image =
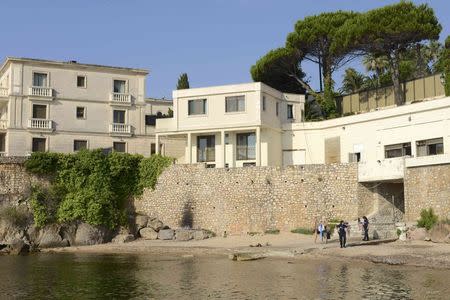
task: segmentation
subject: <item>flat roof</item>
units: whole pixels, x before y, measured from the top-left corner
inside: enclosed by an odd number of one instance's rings
[[[149,74],[149,70],[136,68],[132,68],[112,66],[93,64],[80,63],[74,60],[64,61],[60,61],[40,59],[31,58],[11,57],[6,57],[6,59],[2,65],[0,70],[2,71],[8,63],[13,62],[22,62],[39,63],[52,65],[57,66],[69,67],[76,68],[88,68],[101,69],[107,71],[119,71],[124,72],[135,73],[145,75]]]

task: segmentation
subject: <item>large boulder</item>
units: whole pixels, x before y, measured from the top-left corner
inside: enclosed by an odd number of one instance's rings
[[[148,240],[156,240],[158,237],[158,232],[151,228],[143,228],[141,229],[140,229],[139,233],[142,238]]]
[[[85,223],[80,223],[77,228],[75,236],[74,245],[78,246],[87,245],[93,245],[105,243],[111,241],[111,232],[107,228],[99,226],[93,226],[89,224]]]
[[[158,232],[162,229],[165,229],[163,222],[156,218],[152,218],[148,220],[147,227],[149,227]]]
[[[130,234],[117,234],[112,240],[113,243],[125,243],[130,242],[135,240],[134,235]]]
[[[194,236],[193,236],[195,240],[201,240],[210,238],[214,236],[214,235],[211,231],[205,230],[195,230],[194,232]]]
[[[177,229],[175,232],[175,239],[178,241],[188,241],[193,239],[194,237],[194,230],[186,229]]]
[[[446,224],[437,224],[439,225],[435,225],[430,231],[429,234],[432,242],[439,243],[450,243],[450,225]]]
[[[8,244],[12,241],[16,240],[17,239],[22,239],[25,235],[25,233],[24,228],[22,228],[16,225],[6,221],[0,219],[0,244]]]
[[[161,229],[158,233],[158,239],[163,240],[171,240],[173,239],[175,235],[175,231],[172,229]]]
[[[419,240],[424,241],[428,234],[425,228],[410,227],[407,233],[409,241],[410,240]]]
[[[66,247],[70,245],[69,241],[63,237],[63,231],[61,226],[57,224],[52,224],[44,227],[38,230],[37,236],[35,240],[34,239],[34,244],[40,248]]]
[[[149,221],[149,217],[145,215],[136,215],[135,220],[136,230],[138,231],[143,228],[147,227],[148,221]]]

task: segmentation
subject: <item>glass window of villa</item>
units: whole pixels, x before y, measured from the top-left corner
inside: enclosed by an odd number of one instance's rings
[[[113,113],[113,123],[121,124],[125,124],[125,111],[123,110],[114,110]]]
[[[46,150],[46,139],[44,138],[33,138],[32,141],[32,152],[45,152]]]
[[[40,87],[47,87],[47,79],[48,75],[45,73],[33,73],[33,86]]]
[[[443,138],[435,138],[437,139],[433,139],[418,141],[416,142],[417,150],[417,156],[425,156],[443,154],[444,152]]]
[[[41,105],[35,104],[33,105],[32,118],[35,119],[46,119],[47,117],[47,106],[45,105]]]
[[[280,115],[279,114],[279,102],[276,102],[276,116]]]
[[[256,143],[256,137],[255,133],[240,133],[236,135],[237,139],[236,148],[236,155],[237,153],[236,159],[239,160],[255,160],[256,158],[256,153],[255,149]]]
[[[124,80],[114,80],[113,85],[113,92],[116,93],[126,93],[126,81]]]
[[[410,156],[411,154],[411,143],[398,143],[400,144],[386,145],[385,148],[385,158],[393,158],[397,157]]]
[[[293,106],[292,104],[288,104],[287,107],[287,117],[288,119],[292,119],[294,118],[293,113]]]
[[[79,119],[85,119],[85,114],[86,108],[84,107],[76,107],[76,118]]]
[[[231,96],[225,98],[226,106],[226,112],[241,112],[245,111],[245,96]]]
[[[87,149],[87,141],[85,140],[74,140],[74,152],[76,152],[82,150]]]
[[[215,136],[213,135],[210,135],[206,136],[198,136],[197,139],[197,162],[214,162],[215,160]]]
[[[77,87],[80,87],[85,88],[86,86],[86,76],[77,76]]]
[[[267,97],[263,96],[262,101],[262,110],[265,111],[266,109],[266,98]]]
[[[113,142],[113,150],[117,152],[126,152],[126,143],[124,142]]]
[[[198,99],[196,100],[189,100],[188,103],[188,115],[202,115],[206,114],[207,110],[207,100],[205,99]]]

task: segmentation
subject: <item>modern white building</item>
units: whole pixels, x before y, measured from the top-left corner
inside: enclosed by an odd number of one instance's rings
[[[192,163],[203,162],[212,167],[275,166],[333,163],[359,162],[359,171],[360,181],[391,180],[403,178],[404,166],[409,166],[450,162],[450,97],[440,96],[432,100],[406,104],[399,107],[395,106],[380,108],[371,112],[318,122],[304,122],[304,95],[284,94],[261,83],[250,83],[173,91],[174,113],[173,118],[157,120],[156,125],[157,140],[163,137],[183,137],[187,140],[185,161],[179,160],[180,163]]]
[[[105,148],[121,152],[136,153],[148,156],[156,151],[154,128],[155,115],[167,115],[172,105],[171,101],[146,98],[145,82],[148,71],[146,70],[78,63],[74,61],[62,62],[23,58],[7,58],[0,69],[0,155],[24,156],[36,151],[46,151],[70,153],[83,149]],[[176,157],[184,155],[184,151],[177,151],[176,143],[184,145],[183,141],[166,140],[158,147],[164,150],[167,143],[174,143],[172,152],[164,153]]]
[[[304,95],[299,95],[282,93],[266,85],[257,82],[252,83],[180,90],[173,91],[173,118],[157,119],[156,126],[157,140],[164,138],[183,138],[187,140],[187,144],[185,148],[185,160],[178,163],[193,163],[204,162],[210,167],[278,166],[291,163],[295,159],[296,152],[283,152],[283,126],[294,123],[302,123],[304,112]]]

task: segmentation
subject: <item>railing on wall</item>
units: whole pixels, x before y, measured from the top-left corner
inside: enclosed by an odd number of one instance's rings
[[[3,129],[7,129],[7,125],[8,121],[6,120],[0,120],[0,130]]]
[[[110,129],[110,133],[119,134],[130,134],[132,133],[131,129],[131,125],[119,123],[111,123],[110,126],[109,131]]]
[[[28,122],[28,128],[31,129],[39,129],[52,130],[53,128],[53,124],[52,120],[42,119],[29,119]]]
[[[131,104],[131,95],[127,93],[111,93],[110,98],[110,102],[118,104]]]
[[[30,96],[47,97],[51,97],[53,96],[53,92],[52,88],[46,87],[45,87],[34,86],[29,88],[29,94]]]
[[[9,94],[9,89],[6,87],[0,87],[0,97],[7,97]]]
[[[338,110],[342,115],[346,115],[375,110],[379,108],[393,106],[395,105],[393,86],[387,86],[374,89],[366,90],[355,93],[342,96],[336,98],[336,102]],[[402,83],[406,103],[411,103],[417,101],[427,100],[444,96],[445,94],[444,86],[441,80],[441,74],[435,74],[433,75],[413,80]]]

